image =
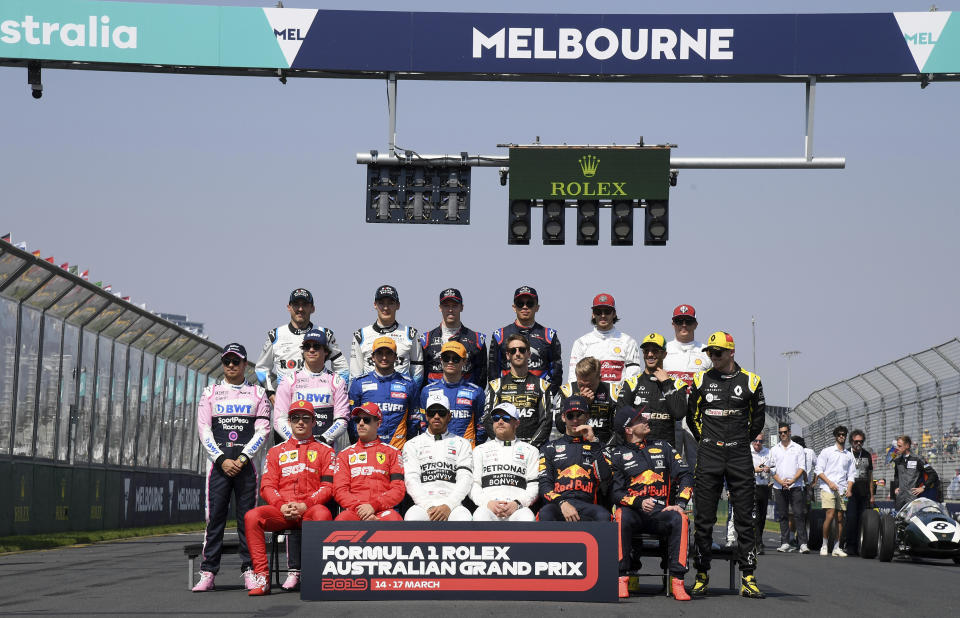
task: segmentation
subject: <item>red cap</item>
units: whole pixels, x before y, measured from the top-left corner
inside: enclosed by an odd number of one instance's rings
[[[673,312],[673,317],[678,317],[683,316],[690,317],[696,319],[696,314],[694,306],[688,305],[683,304],[676,307]]]
[[[303,412],[315,413],[315,409],[311,402],[304,400],[298,400],[293,402],[292,402],[289,408],[288,414]]]
[[[382,420],[382,414],[378,405],[373,402],[367,402],[352,409],[352,416],[357,416],[364,414],[375,417],[379,420]]]
[[[601,306],[613,308],[615,309],[615,301],[613,296],[609,294],[605,293],[601,293],[594,297],[592,307],[599,307]]]

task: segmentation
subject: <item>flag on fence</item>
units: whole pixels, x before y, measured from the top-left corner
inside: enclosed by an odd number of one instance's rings
[[[26,241],[22,241],[22,242],[16,244],[15,247],[21,250],[26,251],[27,249],[27,245]]]
[[[31,253],[35,257],[39,258],[41,254],[41,250],[37,250]]]
[[[12,242],[10,233],[8,233],[0,237],[0,240],[10,243]]]
[[[73,275],[78,275],[79,269],[77,265],[76,265],[69,267],[68,272]]]
[[[68,269],[69,265],[70,264],[66,262],[62,264],[61,263],[60,267],[65,270]]]
[[[96,281],[94,285],[101,288],[103,287],[103,282],[101,281]]]
[[[89,281],[89,270],[86,270],[80,275],[83,280],[88,281]]]
[[[55,264],[55,261],[54,256],[49,256],[45,261],[49,262],[47,263]]]

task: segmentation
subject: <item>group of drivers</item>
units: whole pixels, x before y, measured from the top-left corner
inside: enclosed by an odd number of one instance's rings
[[[422,335],[395,320],[400,298],[394,286],[382,285],[375,291],[376,322],[355,332],[349,364],[338,347],[333,332],[310,322],[315,307],[310,292],[300,287],[289,295],[290,323],[271,331],[256,368],[264,388],[245,383],[246,351],[237,343],[223,350],[224,381],[206,388],[197,410],[200,438],[211,462],[208,477],[208,527],[197,591],[212,590],[219,566],[220,548],[230,497],[235,494],[245,583],[252,596],[270,593],[264,532],[299,528],[302,521],[331,519],[333,503],[340,506],[336,519],[399,520],[404,506],[406,520],[457,521],[616,520],[620,532],[620,595],[626,597],[634,533],[651,532],[667,537],[672,594],[679,600],[689,600],[682,578],[687,570],[687,502],[694,498],[696,579],[692,594],[706,595],[717,503],[725,481],[735,509],[742,596],[763,598],[754,578],[753,474],[749,440],[763,429],[764,401],[759,378],[735,364],[733,336],[719,330],[702,346],[693,339],[697,315],[689,304],[674,309],[675,342],[651,332],[640,344],[614,327],[618,319],[612,295],[599,293],[592,302],[593,331],[575,342],[570,360],[572,381],[563,383],[558,334],[535,321],[539,300],[535,289],[523,285],[513,294],[517,321],[492,333],[488,356],[484,337],[459,323],[464,299],[452,287],[440,293],[441,326]],[[286,440],[269,451],[259,493],[267,504],[254,509],[257,479],[254,458],[272,428]],[[299,584],[299,548],[296,535],[289,535],[287,590]],[[682,442],[686,433],[676,428],[683,418],[700,453]],[[547,443],[554,429],[561,437]]]

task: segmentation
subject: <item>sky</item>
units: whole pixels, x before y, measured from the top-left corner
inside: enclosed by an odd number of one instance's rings
[[[535,213],[531,246],[506,245],[508,195],[494,168],[473,168],[470,226],[378,225],[364,223],[365,167],[356,164],[356,152],[386,151],[388,120],[384,80],[290,79],[149,74],[44,69],[44,98],[31,99],[24,69],[0,68],[0,110],[4,110],[0,156],[0,231],[84,270],[151,310],[187,314],[216,342],[240,341],[255,356],[270,329],[287,321],[286,301],[293,287],[307,286],[317,299],[314,321],[333,329],[345,349],[354,330],[374,320],[373,291],[385,282],[400,289],[399,319],[424,331],[439,324],[438,293],[450,285],[463,291],[465,325],[488,334],[513,320],[512,292],[524,283],[540,291],[538,322],[557,329],[566,355],[575,339],[590,330],[590,300],[600,291],[615,295],[622,330],[638,339],[654,330],[672,339],[671,312],[681,302],[696,307],[701,342],[717,329],[733,333],[739,363],[761,375],[769,404],[787,405],[787,362],[781,352],[800,350],[790,365],[790,403],[796,404],[816,389],[958,336],[957,233],[960,223],[954,187],[960,165],[960,83],[818,84],[813,152],[822,157],[847,157],[846,170],[682,170],[670,197],[670,238],[666,247],[609,247],[609,212],[602,213],[600,247],[575,245],[575,210],[567,214],[567,245],[541,247],[539,213]],[[397,145],[423,153],[507,154],[497,143],[593,144],[676,143],[675,156],[803,156],[805,87],[800,84],[596,84],[400,81]],[[471,7],[464,3],[289,0],[286,7],[507,12],[585,12],[583,3],[490,1]],[[598,0],[588,6],[595,13],[718,13],[713,2],[663,3]],[[725,2],[724,13],[834,12],[836,2]],[[845,2],[847,12],[927,11],[931,2]],[[270,2],[208,0],[190,3],[272,7]]]

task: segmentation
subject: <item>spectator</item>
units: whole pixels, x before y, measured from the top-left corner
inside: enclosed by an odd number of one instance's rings
[[[761,433],[755,437],[751,444],[752,448],[751,453],[753,461],[755,477],[755,520],[757,528],[756,539],[756,546],[759,554],[764,554],[764,547],[762,536],[765,529],[766,518],[770,494],[770,478],[773,471],[770,451],[764,444],[764,435]]]
[[[847,507],[847,539],[845,551],[849,555],[859,555],[859,532],[862,513],[873,506],[874,502],[873,464],[872,455],[863,446],[866,437],[862,430],[856,429],[851,434],[852,452],[856,473]]]
[[[856,476],[856,468],[852,454],[844,448],[848,431],[842,424],[834,429],[833,434],[835,441],[834,445],[824,448],[818,456],[815,468],[816,477],[820,482],[821,505],[825,512],[825,518],[822,531],[823,541],[820,552],[820,556],[827,556],[829,543],[831,539],[834,519],[836,523],[836,542],[832,553],[833,557],[846,557],[847,555],[840,546],[843,535],[844,514],[846,509],[846,499],[851,496],[853,480]]]
[[[805,461],[803,447],[791,439],[791,432],[789,424],[781,423],[778,428],[779,443],[770,450],[771,466],[774,470],[773,479],[773,493],[780,525],[781,544],[778,548],[777,552],[787,552],[791,550],[789,542],[789,516],[793,514],[800,543],[799,553],[808,553],[804,506],[804,491]]]
[[[960,498],[960,467],[955,470],[956,473],[951,482],[948,488],[948,499],[956,499]]]
[[[792,440],[801,446],[804,452],[805,478],[803,506],[805,520],[809,521],[811,509],[815,498],[814,489],[816,482],[815,466],[816,464],[816,452],[805,444],[805,439],[801,436],[793,436]],[[796,542],[796,523],[792,518],[791,523],[791,531]]]

